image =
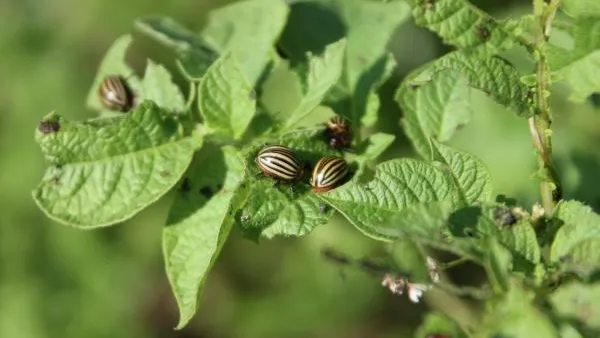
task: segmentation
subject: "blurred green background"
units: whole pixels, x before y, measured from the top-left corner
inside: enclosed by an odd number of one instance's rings
[[[0,4],[0,168],[0,337],[38,338],[44,337],[410,337],[422,318],[426,304],[413,305],[404,297],[393,296],[376,281],[360,272],[341,269],[321,258],[320,248],[331,245],[358,258],[376,251],[378,244],[364,238],[351,226],[337,218],[301,240],[283,239],[255,243],[245,240],[234,231],[208,280],[200,310],[192,324],[182,331],[173,331],[178,315],[165,275],[161,255],[160,237],[171,195],[124,224],[95,231],[75,230],[48,220],[35,206],[30,193],[42,176],[46,164],[32,136],[37,123],[48,111],[55,110],[70,119],[86,119],[95,115],[84,107],[86,95],[102,56],[114,39],[132,31],[134,18],[150,14],[169,15],[196,31],[200,29],[209,10],[227,3],[219,0],[124,1],[108,0],[2,0]],[[525,122],[478,92],[473,92],[474,115],[472,123],[462,130],[450,144],[478,155],[490,168],[497,192],[516,198],[528,208],[538,199],[534,155]],[[598,210],[600,185],[596,177],[599,168],[600,114],[591,103],[577,105],[567,102],[568,89],[557,85],[552,98],[555,116],[555,156],[565,187],[565,197],[581,199]],[[399,27],[390,47],[399,62],[397,74],[382,90],[383,100],[388,102],[399,80],[411,69],[448,51],[434,35],[408,22]],[[397,140],[384,157],[411,156],[411,150],[398,124],[400,113],[396,108],[381,112],[379,130],[397,134]],[[529,12],[529,1],[482,1],[474,2],[499,17]],[[131,64],[141,70],[147,57],[167,61],[166,51],[143,39],[131,49]],[[521,50],[506,55],[526,72],[530,68]],[[469,269],[457,269],[454,278],[471,279]]]

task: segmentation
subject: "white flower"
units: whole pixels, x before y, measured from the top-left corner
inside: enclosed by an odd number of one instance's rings
[[[430,285],[415,283],[408,283],[406,286],[408,292],[408,296],[410,300],[414,303],[419,303],[420,299],[422,296],[424,292],[431,288],[431,286]]]

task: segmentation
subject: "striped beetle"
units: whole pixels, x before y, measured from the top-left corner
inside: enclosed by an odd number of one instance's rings
[[[351,144],[352,134],[350,124],[347,120],[340,116],[336,115],[326,122],[326,134],[328,138],[329,145],[335,149],[346,148]]]
[[[312,191],[316,193],[323,193],[335,188],[344,180],[349,171],[348,165],[344,159],[336,156],[325,156],[318,161],[313,170],[311,181]]]
[[[101,103],[108,109],[123,112],[129,111],[134,106],[134,96],[126,81],[122,76],[116,75],[109,75],[101,82],[99,89],[99,95]]]
[[[281,145],[272,145],[264,147],[257,155],[255,160],[259,168],[265,176],[274,178],[275,180],[291,181],[295,180],[301,177],[303,171],[303,167],[295,152],[289,148]]]

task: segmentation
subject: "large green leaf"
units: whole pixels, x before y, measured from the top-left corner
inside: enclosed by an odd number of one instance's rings
[[[235,211],[246,201],[248,189],[239,188],[245,177],[245,173],[243,163],[237,151],[231,147],[221,149],[204,151],[195,158],[183,185],[176,195],[163,232],[163,250],[167,274],[180,311],[180,319],[177,328],[181,328],[189,322],[198,309],[198,304],[206,278],[232,228]]]
[[[534,113],[530,103],[531,94],[528,87],[520,82],[521,75],[513,65],[506,60],[497,56],[492,56],[482,57],[478,54],[467,51],[456,51],[448,54],[434,61],[424,74],[428,71],[434,73],[444,69],[447,69],[458,72],[467,78],[469,85],[474,88],[479,89],[504,106],[511,109],[519,116],[528,117]]]
[[[274,180],[261,174],[255,162],[255,156],[265,144],[258,142],[245,148],[246,167],[254,174],[249,177],[250,191],[251,197],[242,209],[239,216],[241,226],[248,236],[256,239],[261,235],[268,238],[278,235],[291,236],[300,236],[308,233],[318,225],[326,223],[332,213],[331,210],[323,210],[324,203],[311,191],[307,180],[311,172],[306,172],[302,179],[294,183],[284,183],[276,185]],[[322,156],[329,155],[341,156],[341,152],[331,149],[327,143],[322,140],[321,130],[304,130],[300,129],[283,135],[277,139],[268,140],[267,144],[279,144],[289,147],[295,151],[300,159],[313,166]]]
[[[556,234],[551,247],[550,256],[550,260],[556,262],[563,262],[561,267],[565,270],[569,270],[584,275],[591,273],[600,269],[600,262],[598,253],[600,250],[600,215],[593,212],[591,208],[577,201],[563,201],[557,207],[554,214],[555,220],[562,223],[562,225]]]
[[[425,159],[429,159],[431,152],[430,141],[432,137],[442,142],[449,141],[455,131],[469,122],[471,118],[470,99],[470,88],[466,78],[459,73],[451,70],[446,70],[438,73],[425,83],[408,86],[400,86],[395,96],[403,111],[402,126],[418,154]]]
[[[145,101],[127,115],[84,122],[69,122],[53,113],[46,117],[43,125],[54,124],[53,132],[48,132],[48,128],[36,131],[36,139],[50,165],[41,182],[33,192],[33,197],[40,208],[50,217],[58,221],[81,228],[90,228],[109,225],[126,220],[167,193],[180,178],[190,164],[194,151],[201,145],[196,137],[185,137],[182,125],[176,117],[169,114],[151,101]]]
[[[172,49],[179,55],[178,64],[186,78],[191,81],[199,80],[204,74],[210,65],[217,59],[218,55],[211,47],[196,34],[169,17],[147,17],[136,20],[135,27],[143,33]]]
[[[454,185],[451,177],[444,171],[424,162],[410,159],[399,159],[383,162],[376,166],[375,178],[365,184],[360,183],[355,180],[318,196],[331,205],[349,220],[354,226],[367,235],[377,239],[388,240],[389,236],[382,236],[376,229],[381,223],[398,212],[412,204],[423,202],[428,202],[448,200],[456,203],[460,202],[460,196]]]
[[[492,53],[511,48],[519,38],[518,37],[522,30],[515,21],[498,21],[486,13],[474,6],[468,0],[408,0],[412,8],[412,15],[418,25],[425,27],[439,35],[445,43],[460,48],[476,47],[482,51]]]
[[[239,62],[242,70],[251,84],[255,84],[262,74],[270,59],[270,54],[274,45],[283,29],[289,12],[288,5],[282,0],[246,0],[228,5],[213,11],[209,15],[207,27],[201,33],[202,38],[221,54],[232,53]]]
[[[432,159],[442,164],[448,168],[460,193],[462,198],[466,203],[471,204],[477,202],[485,202],[490,200],[492,196],[492,185],[491,176],[487,167],[477,158],[472,154],[454,149],[431,139]]]
[[[557,314],[567,319],[574,320],[584,324],[589,328],[597,331],[600,330],[600,284],[587,285],[577,282],[571,283],[560,287],[551,295],[550,300]]]
[[[253,117],[256,109],[256,100],[254,91],[252,86],[248,81],[239,67],[237,61],[234,56],[230,54],[226,54],[218,59],[208,70],[198,85],[198,107],[207,127],[217,132],[231,136],[235,139],[241,138]]]
[[[346,47],[346,40],[343,39],[327,46],[323,54],[315,56],[311,55],[308,56],[308,66],[306,70],[299,73],[300,81],[302,89],[302,98],[287,120],[285,125],[287,129],[293,126],[304,118],[315,108],[319,105],[327,93],[331,88],[339,79],[342,72],[343,63]]]
[[[551,45],[548,46],[548,60],[555,79],[564,81],[570,85],[571,91],[570,99],[578,102],[582,102],[590,95],[596,92],[600,92],[600,77],[597,76],[596,71],[600,65],[600,16],[596,17],[592,17],[580,18],[575,21],[570,32],[573,37],[575,46],[572,50],[567,50]]]

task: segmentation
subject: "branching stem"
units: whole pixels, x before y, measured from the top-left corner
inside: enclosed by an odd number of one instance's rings
[[[536,61],[536,73],[535,104],[536,110],[534,116],[529,119],[529,128],[533,143],[538,153],[538,163],[540,178],[540,191],[543,205],[546,212],[551,213],[557,203],[562,197],[562,191],[560,183],[552,158],[551,127],[552,121],[552,117],[548,101],[549,69],[546,54],[546,45],[549,38],[552,21],[560,3],[560,0],[552,0],[547,6],[542,0],[534,0],[534,10],[538,24],[535,42],[535,49],[533,57]]]

